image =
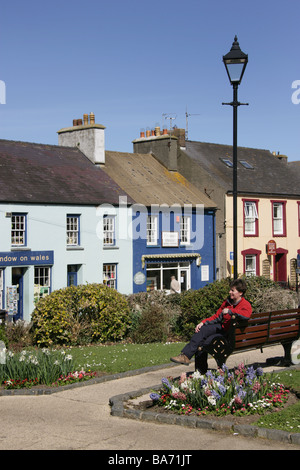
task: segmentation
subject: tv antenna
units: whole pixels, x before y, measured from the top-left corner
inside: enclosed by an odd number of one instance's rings
[[[185,112],[186,118],[186,126],[185,139],[188,140],[188,117],[190,116],[194,116],[198,115],[198,116],[201,114],[192,114],[188,113],[187,108],[186,106],[186,114]]]
[[[172,120],[175,120],[177,117],[178,116],[174,113],[163,113],[162,116],[163,118],[171,120],[170,121],[170,132],[172,129]]]

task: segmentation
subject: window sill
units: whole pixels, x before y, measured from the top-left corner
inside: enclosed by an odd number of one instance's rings
[[[118,250],[119,248],[119,246],[103,246],[103,250]]]
[[[31,248],[30,248],[26,246],[22,245],[20,246],[11,246],[11,251],[31,251]]]
[[[84,250],[84,247],[80,246],[67,246],[66,249],[68,251],[80,251]]]

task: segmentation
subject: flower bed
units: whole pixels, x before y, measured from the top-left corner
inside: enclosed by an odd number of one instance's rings
[[[45,349],[34,351],[22,351],[21,353],[5,352],[5,362],[0,364],[0,387],[7,389],[15,389],[30,388],[34,386],[59,386],[89,380],[97,374],[94,372],[85,372],[84,370],[76,371],[72,356],[63,350],[53,351]]]
[[[151,393],[150,397],[155,404],[178,414],[189,414],[194,413],[200,416],[210,414],[218,416],[232,415],[241,416],[255,414],[262,414],[267,410],[283,406],[288,399],[289,392],[281,383],[275,383],[266,376],[261,368],[246,367],[243,363],[231,371],[225,365],[217,371],[209,371],[203,375],[197,371],[188,377],[184,372],[179,379],[162,378],[162,386],[158,393]]]

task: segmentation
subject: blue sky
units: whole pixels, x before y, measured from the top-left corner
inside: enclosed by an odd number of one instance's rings
[[[232,100],[232,90],[221,58],[230,50],[235,35],[237,34],[241,49],[249,55],[249,62],[239,90],[239,100],[250,104],[238,108],[238,145],[266,149],[288,155],[289,161],[300,160],[300,104],[293,104],[292,95],[298,91],[291,84],[300,78],[299,42],[300,0],[276,1],[272,0],[233,1],[171,0],[80,0],[47,1],[41,0],[13,0],[2,3],[0,13],[0,78],[6,85],[5,104],[0,103],[0,138],[52,144],[58,144],[57,130],[72,125],[72,120],[82,118],[84,113],[94,112],[98,123],[106,126],[106,150],[133,151],[132,140],[138,137],[141,129],[170,123],[163,115],[177,116],[171,123],[184,129],[186,125],[186,110],[190,115],[188,121],[188,138],[192,140],[232,145],[232,108],[221,104]]]

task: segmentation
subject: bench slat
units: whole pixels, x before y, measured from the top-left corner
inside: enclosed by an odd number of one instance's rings
[[[247,339],[246,340],[242,342],[236,343],[235,348],[236,349],[240,349],[244,348],[245,349],[249,347],[250,346],[255,346],[259,347],[262,345],[266,344],[266,338],[264,337],[260,338],[256,338],[251,340]]]

